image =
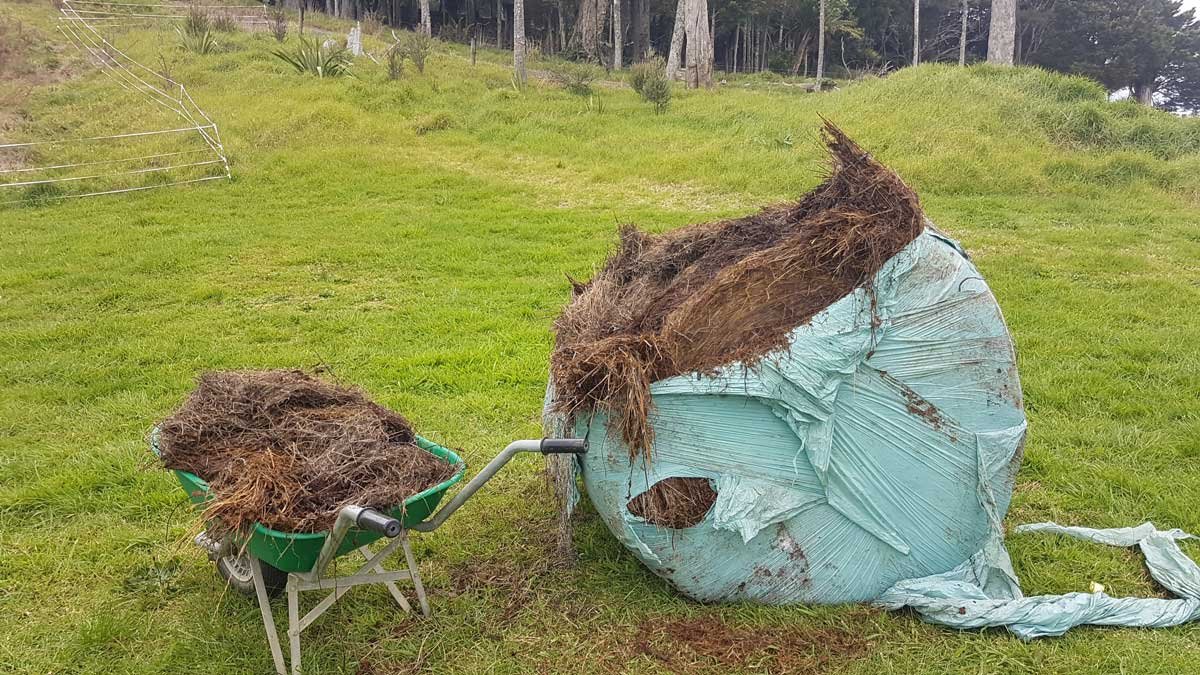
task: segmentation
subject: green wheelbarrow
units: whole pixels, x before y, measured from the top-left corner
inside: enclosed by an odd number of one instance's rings
[[[430,607],[408,539],[408,531],[427,532],[436,529],[516,455],[525,451],[546,454],[584,454],[587,450],[586,439],[538,439],[513,441],[474,477],[444,507],[433,513],[449,488],[463,479],[467,463],[451,450],[418,436],[417,446],[457,467],[452,477],[407,499],[385,512],[354,505],[342,506],[331,530],[318,533],[282,533],[257,523],[248,535],[229,535],[217,540],[202,532],[196,538],[196,544],[207,552],[219,575],[238,591],[257,598],[276,671],[280,675],[287,675],[288,670],[270,604],[271,598],[287,591],[289,659],[292,675],[301,674],[300,634],[352,587],[371,584],[383,584],[403,611],[412,612],[412,607],[395,582],[411,580],[422,615],[429,616]],[[173,472],[194,505],[201,508],[213,497],[206,482],[192,473],[177,470]],[[333,559],[358,550],[364,561],[356,573],[345,576],[325,576]],[[330,591],[326,596],[301,617],[299,593],[307,591]],[[407,569],[387,570],[382,564],[398,547],[403,549]],[[369,545],[383,537],[392,540],[381,549],[373,552]],[[157,430],[151,435],[151,449],[159,455]]]

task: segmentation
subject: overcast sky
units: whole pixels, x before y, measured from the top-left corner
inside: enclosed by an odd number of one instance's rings
[[[1200,9],[1200,0],[1183,0],[1182,4],[1185,9],[1189,8],[1194,9]]]

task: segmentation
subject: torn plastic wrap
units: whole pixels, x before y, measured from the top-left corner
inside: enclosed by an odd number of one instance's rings
[[[1025,423],[1012,343],[995,300],[977,271],[954,243],[929,228],[877,272],[872,294],[861,288],[830,306],[790,335],[790,347],[749,368],[734,364],[711,376],[676,376],[653,383],[655,443],[650,461],[631,459],[627,448],[609,434],[602,414],[575,420],[575,431],[592,443],[580,469],[591,501],[614,535],[655,572],[688,596],[705,601],[751,600],[775,604],[871,601],[898,581],[952,570],[981,550],[1006,512],[1023,446]],[[627,509],[629,501],[661,480],[673,477],[707,477],[718,494],[705,519],[690,528],[671,529],[644,522]]]
[[[1097,530],[1083,527],[1064,527],[1051,522],[1020,526],[1015,531],[1054,533],[1112,546],[1139,547],[1145,558],[1148,571],[1161,586],[1180,598],[1176,599],[1146,598],[1115,598],[1101,592],[1025,597],[1016,584],[988,584],[986,580],[998,570],[1008,570],[1000,576],[1012,575],[1009,559],[997,536],[991,546],[963,565],[943,574],[900,582],[879,597],[876,604],[892,610],[912,606],[926,621],[962,629],[1004,627],[1023,639],[1062,635],[1073,627],[1085,624],[1134,627],[1168,627],[1200,619],[1200,568],[1184,554],[1176,542],[1193,536],[1178,530],[1160,531],[1148,522],[1136,527]]]

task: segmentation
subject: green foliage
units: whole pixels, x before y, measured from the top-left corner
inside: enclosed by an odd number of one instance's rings
[[[353,59],[344,47],[327,48],[315,39],[300,38],[292,50],[280,49],[273,52],[276,57],[295,68],[297,72],[311,74],[319,78],[347,76]]]
[[[238,31],[240,27],[237,21],[233,15],[224,11],[219,11],[210,16],[211,25],[214,30],[219,32],[230,33]]]
[[[388,79],[393,81],[400,79],[403,75],[404,54],[402,50],[398,48],[398,45],[393,45],[385,54]]]
[[[1181,11],[1180,0],[1135,0],[1124,2],[1105,0],[1073,0],[1052,4],[1037,28],[1042,36],[1039,47],[1031,56],[1033,62],[1056,70],[1083,74],[1097,79],[1111,90],[1128,88],[1132,96],[1148,99],[1157,94],[1158,102],[1171,109],[1192,110],[1200,105],[1200,25],[1191,10]]]
[[[582,97],[590,97],[593,93],[593,84],[603,72],[596,66],[589,63],[581,63],[565,62],[550,70],[551,78],[571,94]]]
[[[211,30],[205,30],[201,32],[195,32],[192,30],[177,30],[180,46],[187,51],[203,55],[216,53],[220,47]]]
[[[417,135],[424,135],[432,132],[444,130],[452,128],[456,126],[456,121],[448,112],[440,111],[421,118],[414,123],[413,129]]]
[[[180,30],[186,35],[196,37],[209,33],[213,30],[212,22],[210,16],[204,11],[197,7],[193,6],[188,8],[186,13]]]
[[[400,49],[405,57],[411,61],[419,73],[424,73],[427,60],[433,49],[433,42],[431,38],[420,31],[408,31],[403,37],[399,38],[392,49]]]
[[[375,10],[369,10],[363,16],[361,20],[361,25],[363,33],[367,35],[381,35],[384,25],[384,15]]]
[[[656,58],[649,61],[636,64],[631,68],[629,79],[630,86],[647,102],[653,105],[656,112],[661,114],[669,107],[672,94],[671,85],[665,74],[665,62],[660,58]]]

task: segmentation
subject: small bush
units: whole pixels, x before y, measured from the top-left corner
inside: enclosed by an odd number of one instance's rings
[[[286,40],[288,29],[288,22],[286,10],[281,6],[276,6],[268,11],[268,19],[271,32],[273,36],[278,42],[282,43]]]
[[[663,113],[669,106],[672,93],[670,83],[665,74],[665,63],[659,57],[650,61],[637,64],[632,68],[629,80],[631,87],[647,102],[654,106],[656,113]]]
[[[404,56],[411,60],[418,72],[424,73],[426,61],[432,51],[433,43],[430,37],[419,31],[406,33],[403,39],[398,40],[397,45],[403,50]]]
[[[226,33],[231,33],[239,30],[239,25],[233,15],[224,12],[220,12],[210,17],[211,26],[216,31]]]
[[[403,71],[404,55],[402,50],[398,48],[398,44],[394,46],[386,51],[386,63],[388,79],[393,81],[400,79],[403,75]]]
[[[413,126],[414,131],[419,135],[424,135],[435,131],[439,131],[452,128],[457,125],[454,118],[446,112],[438,112],[422,118],[416,122]]]
[[[382,33],[384,25],[384,18],[382,14],[376,11],[372,10],[364,14],[361,21],[361,27],[364,34],[374,35],[378,35]]]
[[[342,47],[327,48],[315,39],[311,40],[301,38],[295,48],[290,51],[284,49],[276,50],[273,54],[280,59],[297,70],[297,72],[311,74],[321,78],[348,75],[352,60],[348,52]]]
[[[203,55],[215,53],[219,50],[219,46],[211,31],[207,30],[200,32],[194,32],[185,28],[184,30],[178,30],[179,38],[181,47],[186,50],[194,53]]]
[[[190,7],[186,15],[181,30],[184,34],[189,36],[198,37],[211,32],[213,28],[211,19],[207,13],[195,7]]]
[[[595,65],[584,63],[566,63],[551,71],[551,77],[569,93],[582,97],[590,97],[593,93],[592,84],[600,77],[600,71]]]

